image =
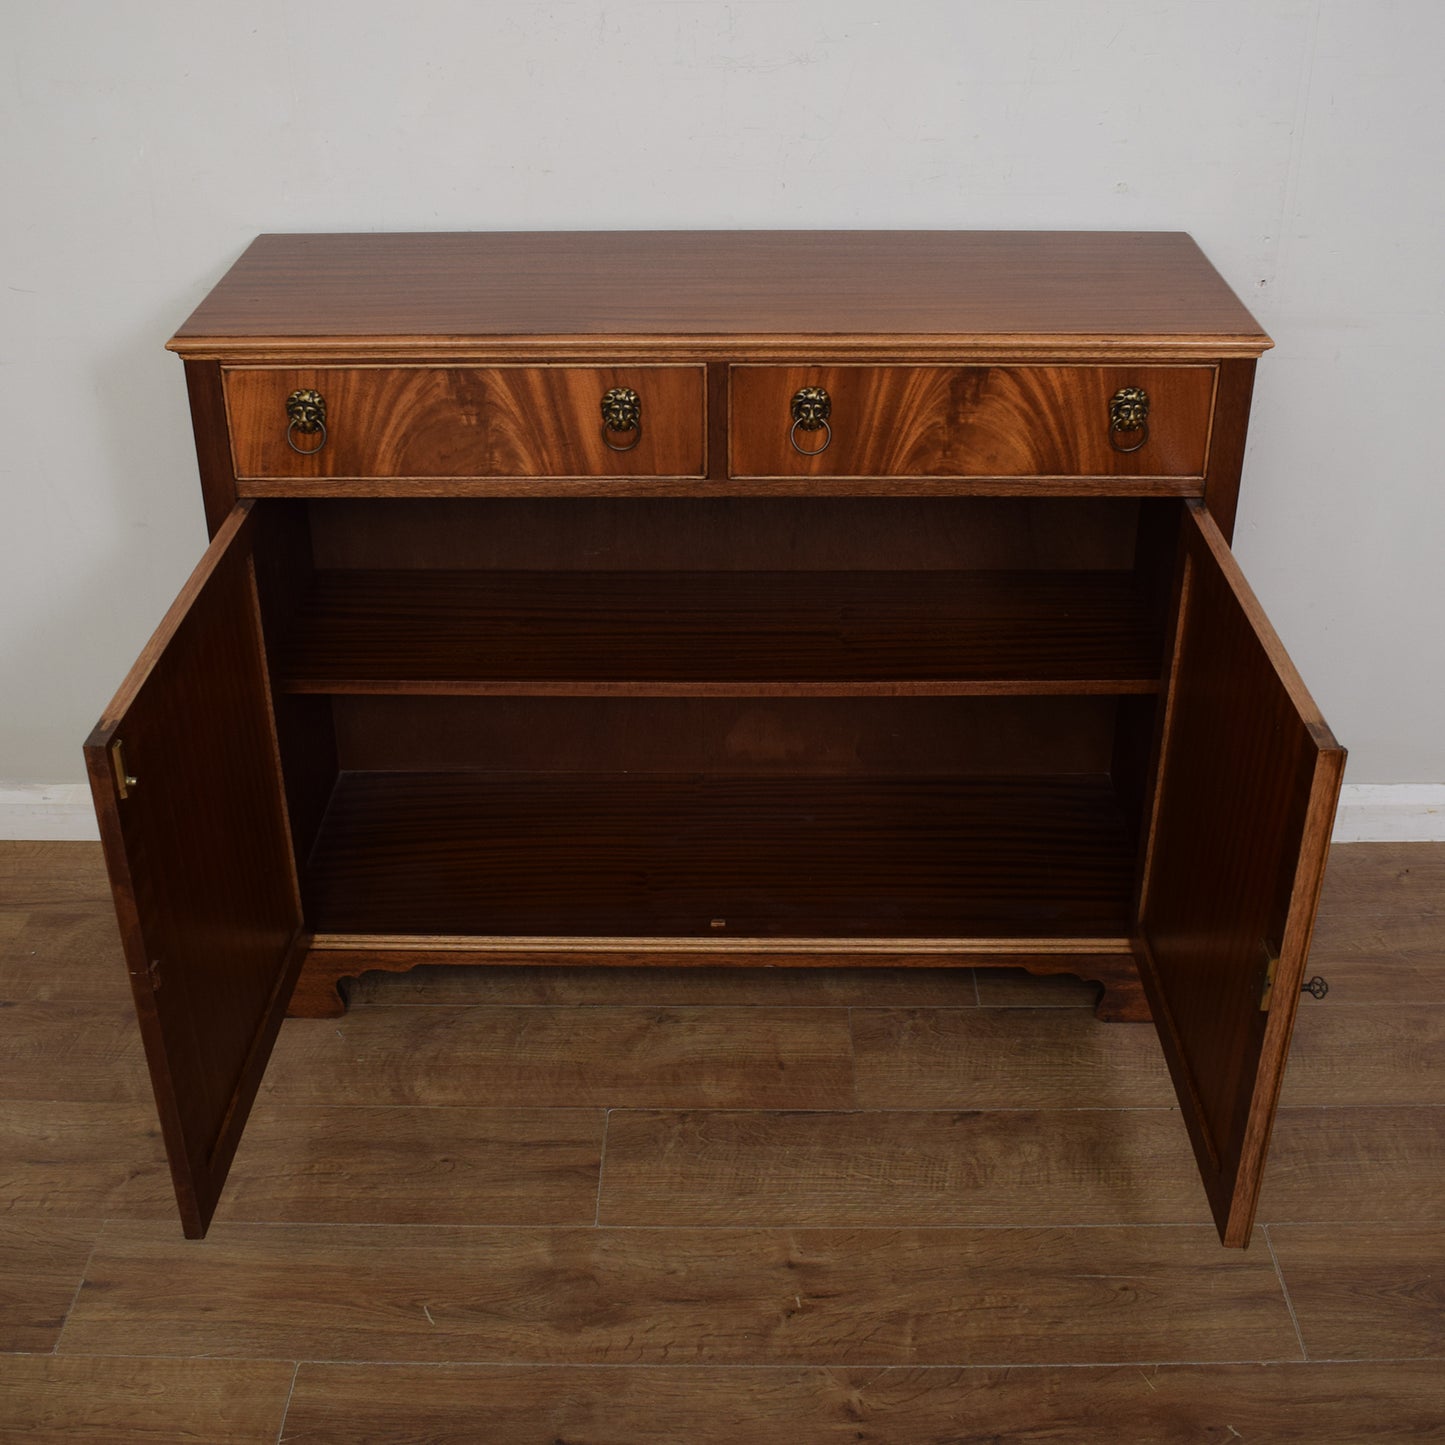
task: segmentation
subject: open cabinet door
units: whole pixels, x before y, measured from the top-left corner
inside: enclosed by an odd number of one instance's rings
[[[1135,938],[1139,967],[1223,1243],[1242,1247],[1248,1242],[1312,931],[1345,756],[1322,719],[1207,510],[1191,502],[1184,517],[1178,626]]]
[[[233,510],[88,740],[85,751],[131,982],[185,1234],[199,1238],[206,1230],[276,1036],[304,949],[300,903],[277,754],[251,555],[252,502]]]

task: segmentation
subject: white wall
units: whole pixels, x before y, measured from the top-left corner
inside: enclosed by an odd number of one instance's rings
[[[79,742],[201,550],[204,538],[180,365],[161,344],[257,230],[695,227],[1161,228],[1190,230],[1279,343],[1261,364],[1237,551],[1351,756],[1352,782],[1445,781],[1445,685],[1440,670],[1445,478],[1439,477],[1445,126],[1445,5],[1436,0],[1038,0],[528,3],[353,0],[0,0],[0,778],[61,783],[81,777]]]

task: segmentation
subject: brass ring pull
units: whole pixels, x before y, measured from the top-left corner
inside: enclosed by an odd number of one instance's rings
[[[326,411],[325,399],[318,391],[307,389],[297,389],[287,398],[286,407],[289,422],[286,433],[286,441],[293,451],[304,456],[315,454],[326,445],[328,433],[325,423]],[[306,447],[298,446],[295,439],[297,434],[311,436],[319,433],[319,440],[314,446]]]
[[[617,445],[609,438],[608,429],[604,426],[602,430],[602,436],[606,446],[615,452],[627,452],[635,448],[641,440],[641,432],[639,426],[631,442],[624,445]]]
[[[1139,440],[1131,445],[1122,445],[1118,439],[1118,433],[1111,428],[1110,435],[1111,445],[1116,452],[1123,454],[1128,454],[1139,451],[1148,441],[1149,432],[1147,423],[1141,423],[1138,429],[1140,433]]]
[[[605,446],[616,452],[627,452],[639,445],[642,435],[640,413],[640,396],[630,388],[611,388],[601,398],[601,411],[603,419],[601,433]],[[612,442],[609,432],[625,433],[629,431],[635,432],[630,442],[620,445]]]
[[[816,426],[809,427],[799,418],[794,421],[790,430],[789,438],[794,450],[804,456],[816,456],[827,450],[832,438],[831,427],[826,419]],[[808,449],[799,445],[797,439],[797,433],[800,428],[809,431],[821,429],[825,432],[822,445],[815,449]]]
[[[1143,388],[1125,387],[1116,392],[1109,402],[1110,423],[1109,438],[1112,448],[1123,455],[1138,452],[1147,442],[1149,437],[1148,418],[1150,406],[1147,392]],[[1140,434],[1136,443],[1125,445],[1120,443],[1118,434],[1136,432]]]
[[[790,443],[796,452],[804,456],[816,456],[827,450],[833,438],[829,420],[831,413],[831,399],[826,389],[819,387],[806,387],[799,390],[791,399],[790,410],[793,420],[789,435]],[[799,445],[797,435],[800,430],[809,433],[821,430],[825,433],[822,445],[811,449]]]
[[[327,439],[327,432],[324,422],[318,422],[315,427],[308,428],[293,420],[288,425],[286,436],[287,441],[292,450],[301,455],[308,456],[317,453],[325,446]],[[320,439],[314,447],[299,447],[293,438],[298,429],[304,434],[308,435],[319,432]]]

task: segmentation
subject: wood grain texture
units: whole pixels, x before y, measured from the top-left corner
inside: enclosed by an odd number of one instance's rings
[[[695,501],[705,486],[709,498],[719,500],[780,501],[1015,500],[1096,501],[1202,497],[1204,484],[1198,477],[1137,477],[1124,482],[1111,477],[932,477],[928,476],[728,478],[708,483],[685,477],[538,476],[355,478],[246,477],[236,482],[238,496],[249,499],[305,498],[309,500],[406,501]]]
[[[1353,1227],[1285,1224],[1271,1227],[1269,1232],[1310,1358],[1352,1360],[1368,1353],[1388,1358],[1445,1358],[1445,1225],[1370,1225]]]
[[[323,1105],[278,1107],[257,1103],[217,1213],[222,1220],[417,1225],[458,1224],[589,1224],[594,1222],[604,1116],[596,1109],[391,1108],[372,1105],[373,1092],[364,1087],[349,1094],[331,1093]]]
[[[865,1109],[1109,1108],[1170,1105],[1174,1095],[1153,1029],[1101,1029],[1092,1014],[1077,1009],[914,1009],[904,1010],[854,1009],[851,1014],[859,1106]]]
[[[346,771],[454,771],[661,773],[830,777],[854,775],[1025,775],[1037,772],[1108,774],[1117,702],[1108,696],[901,698],[472,697],[370,695],[335,695],[330,699],[341,765]]]
[[[1102,572],[693,572],[419,571],[324,571],[317,574],[304,609],[289,635],[281,667],[287,690],[311,693],[453,693],[519,695],[953,695],[983,693],[1142,693],[1157,690],[1162,639],[1131,574]]]
[[[343,1017],[359,979],[423,970],[431,980],[458,968],[470,974],[538,968],[568,972],[583,964],[592,970],[638,975],[696,972],[717,976],[718,964],[739,974],[739,993],[747,993],[746,978],[781,973],[857,971],[874,975],[883,968],[961,973],[967,965],[1028,970],[1039,975],[1073,974],[1092,981],[1089,989],[1099,1020],[1145,1022],[1150,1017],[1126,939],[1069,940],[992,938],[875,940],[852,938],[796,939],[782,944],[756,939],[720,944],[709,938],[596,938],[387,936],[320,935],[308,951],[287,1012],[291,1018],[330,1019]],[[654,992],[651,986],[633,990],[632,997]]]
[[[1021,970],[1000,968],[978,968],[975,973],[980,1005],[984,1007],[1009,1008],[1091,1007],[1097,1002],[1098,990],[1096,985],[1076,976],[1067,975],[1039,976]]]
[[[747,572],[792,571],[1131,571],[1136,565],[1137,537],[1146,503],[1134,498],[936,497],[719,497],[695,487],[687,498],[600,498],[575,495],[569,488],[566,497],[477,499],[436,497],[319,499],[306,505],[318,570],[453,570]]]
[[[683,969],[629,966],[609,967],[420,965],[401,974],[371,972],[360,975],[347,993],[351,1008],[453,1007],[471,1005],[596,1007],[646,1005],[653,1008],[844,1008],[852,1006],[969,1007],[976,1003],[972,970],[965,968],[906,969],[889,967],[737,968],[701,966]]]
[[[174,1219],[174,1196],[154,1106],[149,1103],[60,1102],[24,1100],[15,1102],[0,1101],[0,1196],[8,1210],[18,1215],[43,1215],[72,1218],[153,1218]]]
[[[1305,998],[1295,1030],[1290,1067],[1280,1099],[1287,1105],[1350,1105],[1445,1106],[1445,1007],[1425,1004],[1407,1014],[1394,1004],[1304,1008],[1315,1001]]]
[[[1,1005],[7,1047],[0,1055],[0,1099],[15,1101],[27,1099],[114,1102],[150,1099],[149,1081],[133,1008],[126,1001],[103,1005],[23,1000]],[[77,1052],[76,1040],[84,1038],[86,1049]]]
[[[255,520],[254,568],[278,753],[281,759],[287,811],[295,859],[308,858],[339,771],[335,724],[327,698],[292,695],[284,690],[280,658],[314,578],[309,506],[300,500],[274,500],[253,509]]]
[[[227,369],[224,380],[236,477],[252,479],[423,478],[475,477],[703,477],[706,472],[705,374],[702,367],[358,368],[334,367]],[[326,400],[326,441],[313,454],[302,456],[287,443],[286,399],[296,389],[318,390]],[[620,386],[637,391],[641,406],[641,437],[629,450],[633,433],[613,435],[613,448],[604,439],[600,404],[605,393]],[[315,441],[302,436],[296,444],[309,449]]]
[[[72,1358],[49,1356],[0,1357],[0,1397],[5,1401],[5,1418],[0,1424],[0,1440],[24,1441],[28,1445],[70,1445],[87,1440],[112,1445],[153,1445],[157,1442],[204,1442],[208,1445],[274,1445],[284,1415],[296,1367],[289,1361],[166,1360],[138,1358],[122,1350],[116,1358]]]
[[[995,965],[1012,965],[1014,969],[1045,976],[1072,975],[1091,987],[1100,986],[1094,994],[1095,1018],[1108,1022],[1150,1022],[1152,1017],[1132,951],[1101,952],[1091,954],[1077,953],[1072,958],[1054,954],[1042,954],[1031,957],[1019,953],[1011,957],[1000,952],[995,958],[978,957],[980,973]]]
[[[686,1227],[702,1225],[993,1224],[1170,1224],[1203,1222],[1208,1216],[1180,1121],[1171,1110],[1068,1110],[828,1113],[615,1111],[611,1114],[599,1217],[602,1224]]]
[[[232,461],[221,368],[217,362],[191,359],[184,362],[185,375],[208,535],[214,538],[237,502],[236,480]]]
[[[1332,846],[1308,967],[1327,976],[1333,1000],[1343,1003],[1445,1004],[1445,969],[1440,968],[1440,918],[1445,915],[1445,843],[1428,844],[1361,844]]]
[[[1191,508],[1184,523],[1186,570],[1139,914],[1140,969],[1224,1242],[1241,1246],[1247,1239],[1295,1015],[1344,759],[1208,514]],[[1268,956],[1279,951],[1272,1007],[1260,1009]]]
[[[363,1366],[302,1363],[286,1419],[287,1445],[364,1440],[371,1445],[465,1445],[475,1441],[477,1419],[486,1419],[488,1445],[612,1445],[672,1445],[683,1439],[691,1445],[797,1445],[959,1445],[963,1441],[1012,1441],[1022,1445],[1172,1445],[1176,1442],[1245,1440],[1273,1445],[1318,1445],[1322,1441],[1368,1440],[1379,1445],[1412,1445],[1434,1437],[1445,1410],[1445,1383],[1432,1363],[1337,1365],[1302,1364],[972,1368],[800,1369],[695,1369],[468,1366]]]
[[[355,934],[726,937],[1118,938],[1126,932],[1133,859],[1107,780],[1073,776],[1037,779],[888,778],[809,779],[471,773],[343,774],[308,874],[308,916],[318,935]]]
[[[798,365],[787,367],[736,366],[731,369],[729,471],[734,477],[861,476],[1070,477],[1202,477],[1205,472],[1215,380],[1214,368],[1102,367],[887,367]],[[803,387],[824,387],[831,400],[831,441],[815,456],[802,456],[790,439],[792,397]],[[1110,399],[1124,387],[1142,387],[1149,395],[1148,438],[1137,450],[1123,453],[1110,444]],[[824,432],[797,433],[797,445],[811,452],[823,446]]]
[[[111,899],[100,844],[29,840],[7,841],[0,845],[0,906],[8,910],[19,908],[28,910],[55,905],[81,905]]]
[[[301,913],[280,774],[250,557],[251,509],[243,504],[226,521],[86,743],[85,751],[134,997],[184,1227],[190,1235],[203,1235],[300,964]],[[118,741],[135,784],[121,798],[110,750]]]
[[[257,238],[170,342],[172,349],[194,355],[322,355],[335,350],[402,358],[528,350],[550,356],[666,342],[699,355],[794,349],[802,342],[842,350],[915,338],[940,355],[973,347],[1063,354],[1125,344],[1140,354],[1256,355],[1271,342],[1187,236],[1180,233],[1024,232],[674,231],[656,232],[267,235]]]
[[[1226,542],[1232,541],[1238,501],[1250,410],[1257,362],[1253,359],[1223,360],[1219,365],[1211,427],[1208,463],[1204,494],[1205,504]]]
[[[1287,1222],[1388,1222],[1445,1224],[1445,1108],[1411,1107],[1280,1108],[1259,1207],[1259,1217],[1268,1224]]]
[[[89,903],[47,905],[21,912],[0,912],[0,1000],[7,1004],[40,1003],[83,1004],[131,1016],[130,1029],[134,1032],[133,1007],[113,911],[108,898]],[[109,891],[97,846],[94,873],[107,896]]]
[[[277,1104],[320,1104],[340,1097],[381,1105],[436,1106],[572,1106],[849,1108],[854,1102],[848,1019],[844,1010],[626,1007],[560,1008],[477,1006],[467,1008],[365,1009],[336,1024],[295,1020],[285,1027],[262,1090],[265,1098]]]
[[[1209,1229],[900,1229],[800,1230],[427,1229],[218,1224],[203,1249],[187,1249],[153,1227],[106,1226],[61,1341],[61,1354],[103,1353],[140,1334],[152,1353],[296,1359],[697,1365],[1096,1362],[1108,1360],[1299,1358],[1298,1344],[1266,1249],[1243,1256],[1220,1251]]]
[[[34,1218],[8,1216],[0,1219],[0,1352],[41,1352],[53,1349],[82,1278],[99,1226],[100,1221]],[[4,1426],[0,1424],[0,1439],[4,1439]]]
[[[1052,974],[1025,972],[1049,967],[1097,974],[1109,955],[1008,955],[998,967],[962,968],[933,955],[901,954],[887,967],[872,954],[841,967],[831,960],[815,958],[811,967],[773,964],[761,968],[753,955],[741,956],[718,968],[697,960],[690,968],[615,962],[607,967],[571,966],[555,958],[547,965],[495,962],[484,965],[419,963],[411,951],[384,959],[385,966],[400,972],[368,971],[347,977],[346,1000],[351,1007],[455,1006],[472,1004],[597,1006],[634,1004],[644,997],[652,1007],[855,1007],[859,1008],[1094,1007],[1099,1003],[1099,985],[1067,972]],[[303,980],[322,952],[314,948],[303,968]],[[357,966],[370,966],[370,958],[364,955]]]
[[[1077,1442],[1250,1438],[1281,1441],[1434,1439],[1445,1410],[1440,1358],[1389,1364],[1379,1359],[1432,1338],[1445,1154],[1445,1108],[1407,1105],[1281,1108],[1261,1204],[1312,1353],[1358,1355],[1360,1364],[1157,1366],[1157,1360],[1211,1358],[1194,1349],[1231,1333],[1209,1296],[1223,1290],[1259,1322],[1271,1272],[1268,1251],[1220,1252],[1203,1220],[1194,1230],[1090,1228],[1065,1251],[1021,1188],[1015,1228],[995,1231],[1024,1242],[991,1254],[931,1210],[868,1221],[861,1209],[826,1250],[796,1244],[830,1229],[481,1229],[234,1224],[224,1214],[258,1143],[255,1184],[279,1211],[331,1194],[403,1211],[408,1162],[432,1171],[410,1197],[418,1212],[448,1193],[447,1158],[462,1177],[473,1161],[447,1148],[449,1109],[373,1109],[339,1097],[328,1106],[260,1107],[240,1151],[220,1220],[202,1247],[177,1240],[159,1135],[149,1106],[20,1101],[0,1106],[0,1318],[23,1332],[1,1348],[50,1350],[101,1217],[144,1217],[144,1225],[112,1225],[100,1257],[109,1281],[119,1228],[155,1248],[114,1273],[121,1291],[95,1328],[116,1354],[0,1357],[0,1428],[18,1440],[162,1438],[223,1439],[236,1422],[207,1380],[250,1363],[177,1358],[215,1343],[263,1360],[334,1359],[339,1336],[366,1365],[303,1365],[285,1430],[287,1440],[475,1440],[546,1442],[859,1440],[885,1445],[953,1445],[961,1436]],[[1338,940],[1329,999],[1302,1005],[1297,1064],[1314,1023],[1348,1012],[1413,1021],[1428,996],[1445,892],[1442,845],[1352,845],[1332,851],[1312,970],[1332,934]],[[439,971],[446,1004],[704,1008],[949,1009],[970,985],[967,971],[532,969]],[[115,1004],[126,990],[97,846],[0,843],[0,878],[31,902],[0,903],[0,977],[13,1046],[27,1052],[24,1003]],[[898,1364],[804,1366],[775,1355],[772,1340],[813,1342],[850,1307],[841,1348],[858,1348],[873,1330]],[[475,1358],[520,1315],[541,1323],[530,1338],[576,1365],[443,1365]],[[419,1142],[403,1159],[401,1122],[380,1135],[374,1158],[361,1141],[324,1150],[325,1114],[409,1120]],[[905,1127],[897,1154],[853,1149],[857,1170],[884,1179],[874,1197],[891,1209],[886,1182],[911,1158],[921,1179],[936,1160]],[[1058,1005],[1065,980],[981,972],[983,996]],[[646,1338],[659,1319],[668,1362],[599,1368],[581,1357]],[[386,976],[357,986],[358,1009],[433,997],[410,977]],[[1102,1135],[1089,1165],[1113,1189],[1130,1187],[1117,1150],[1135,1146]],[[1361,1089],[1380,1088],[1393,1065],[1388,1047],[1372,1036],[1359,1055]],[[455,1242],[521,1233],[534,1240],[491,1279],[496,1256]],[[843,1242],[889,1232],[901,1233],[902,1288],[883,1278],[891,1255]],[[1198,1243],[1167,1258],[1101,1237],[1195,1235]],[[1277,1336],[1249,1323],[1226,1358],[1274,1357]],[[1181,1200],[1197,1202],[1178,1118],[1168,1116]],[[1257,1307],[1241,1284],[1207,1275],[1218,1260],[1259,1270]],[[75,1073],[103,1080],[118,1060],[87,1060],[88,1034],[76,1028]],[[1091,1328],[1137,1364],[1088,1367]],[[318,1152],[315,1176],[280,1173],[311,1129]],[[955,1346],[998,1367],[909,1364]],[[734,1253],[691,1260],[690,1240],[733,1235]],[[536,1140],[563,1140],[566,1106],[544,1112]],[[248,1243],[214,1273],[202,1265],[244,1229]],[[428,1345],[438,1281],[444,1289],[441,1350]],[[1006,1147],[1049,1154],[1026,1121]],[[496,1132],[478,1146],[480,1170],[509,1149]],[[592,1233],[625,1239],[587,1255],[570,1241]],[[764,1148],[739,1188],[778,1169]],[[1377,1258],[1370,1242],[1405,1226],[1405,1240]],[[1309,1225],[1307,1253],[1296,1253],[1285,1222]],[[1036,1340],[1041,1366],[1006,1365]],[[936,1265],[942,1281],[931,1294],[913,1270]],[[1331,1086],[1351,1093],[1344,1047]],[[1405,1040],[1397,1072],[1407,1079],[1417,1045]],[[869,1109],[882,1138],[899,1115]],[[815,1206],[806,1170],[791,1191]],[[771,1194],[779,1210],[791,1197],[787,1178]],[[141,1359],[152,1339],[173,1358]],[[793,1241],[781,1267],[772,1240]],[[813,1297],[836,1286],[838,1307]],[[628,1240],[647,1247],[627,1265]]]

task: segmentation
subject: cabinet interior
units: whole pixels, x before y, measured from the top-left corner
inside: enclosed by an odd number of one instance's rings
[[[1128,936],[1175,564],[1180,504],[1169,499],[859,498],[788,499],[363,499],[258,501],[255,560],[282,764],[309,926],[321,935],[1102,940]]]

